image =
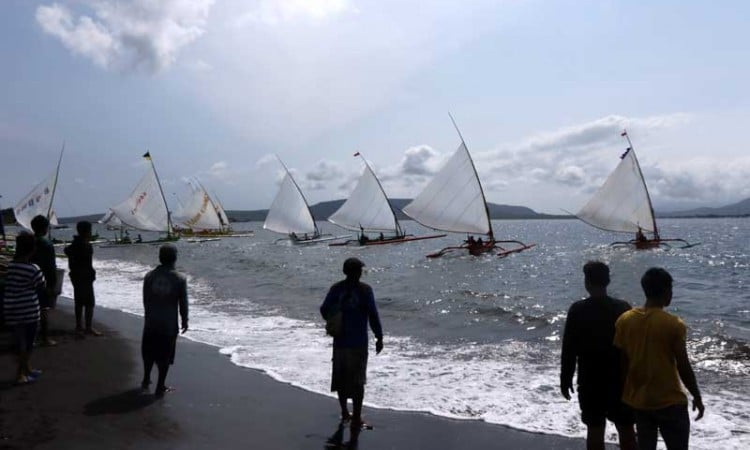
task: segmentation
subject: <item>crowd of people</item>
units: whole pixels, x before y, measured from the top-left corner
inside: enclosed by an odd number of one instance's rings
[[[627,302],[608,296],[610,273],[608,265],[591,260],[583,266],[584,285],[590,297],[573,303],[569,309],[562,339],[560,391],[568,401],[575,392],[573,380],[577,370],[577,390],[582,422],[587,426],[587,450],[604,449],[606,420],[614,422],[622,449],[654,450],[659,432],[670,450],[688,448],[690,425],[686,388],[692,397],[692,409],[697,412],[696,421],[703,417],[705,408],[686,350],[686,326],[680,318],[665,311],[672,301],[672,276],[663,268],[651,268],[642,275],[641,284],[646,299],[643,306],[634,308]],[[378,355],[383,349],[383,331],[372,287],[360,281],[365,264],[357,258],[348,258],[343,265],[344,279],[331,286],[320,308],[328,334],[333,337],[331,391],[338,394],[342,425],[350,422],[353,435],[369,425],[361,418],[370,342],[368,326],[376,337],[375,350]],[[3,306],[5,324],[11,329],[18,361],[16,384],[33,383],[41,374],[30,362],[36,333],[42,345],[56,345],[49,335],[45,310],[54,306],[56,269],[54,248],[45,236],[50,223],[42,215],[31,221],[35,234],[21,233],[16,237],[15,255],[7,270]],[[144,392],[150,389],[152,367],[156,365],[159,373],[154,394],[160,397],[171,389],[165,384],[169,367],[174,362],[177,336],[188,331],[187,279],[176,270],[177,247],[166,243],[159,250],[160,265],[145,275],[143,285],[144,325],[141,352],[145,369],[141,385]],[[72,243],[65,248],[74,295],[76,337],[101,336],[93,326],[95,271],[92,264],[91,223],[83,221],[77,224],[77,234]],[[349,398],[354,406],[350,413],[348,406]]]

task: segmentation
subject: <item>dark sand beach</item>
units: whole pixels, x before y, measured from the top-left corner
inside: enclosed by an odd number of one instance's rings
[[[60,342],[55,348],[36,348],[32,364],[45,372],[34,385],[13,386],[14,362],[8,350],[9,337],[5,332],[0,337],[0,449],[87,449],[164,448],[217,449],[315,449],[338,448],[381,449],[463,449],[486,448],[529,449],[571,449],[584,447],[584,440],[529,433],[478,421],[453,420],[422,413],[400,412],[365,407],[365,418],[375,429],[361,432],[357,445],[347,445],[351,435],[346,428],[339,447],[329,441],[338,429],[338,407],[335,399],[309,392],[275,380],[259,371],[237,367],[214,347],[184,339],[179,340],[176,362],[169,375],[168,384],[177,390],[158,400],[138,389],[142,372],[140,357],[141,317],[99,307],[96,312],[96,325],[106,335],[76,340],[72,333],[72,304],[63,298],[51,315],[53,337]]]

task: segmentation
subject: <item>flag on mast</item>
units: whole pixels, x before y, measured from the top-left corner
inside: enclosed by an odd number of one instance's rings
[[[147,151],[144,155],[143,153],[143,158],[145,158],[147,160],[151,160],[150,151]]]
[[[353,156],[356,156],[354,157],[359,156],[360,156],[360,152],[355,152]]]
[[[621,135],[622,137],[627,136],[627,131],[625,130],[624,129],[621,133]]]

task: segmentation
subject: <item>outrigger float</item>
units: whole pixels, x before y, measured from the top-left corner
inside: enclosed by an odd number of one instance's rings
[[[503,257],[532,248],[536,244],[528,244],[515,240],[495,240],[488,208],[482,186],[472,159],[462,135],[451,115],[451,120],[461,140],[461,144],[454,154],[414,200],[402,209],[405,214],[424,226],[437,230],[458,233],[465,233],[470,235],[463,244],[444,248],[437,252],[427,255],[428,258],[436,258],[454,251],[465,251],[474,256],[497,251],[496,256]],[[485,239],[474,239],[472,235],[485,235]],[[515,244],[511,248],[500,244]]]
[[[399,222],[394,209],[387,197],[379,180],[365,158],[358,151],[354,156],[359,156],[365,164],[365,168],[350,196],[339,209],[330,216],[328,220],[332,223],[346,229],[359,232],[357,239],[351,239],[341,242],[332,243],[328,246],[339,246],[354,245],[367,246],[393,244],[445,237],[445,234],[422,236],[417,236],[405,233]],[[372,238],[368,233],[378,233],[377,238]]]
[[[592,226],[606,231],[632,233],[636,235],[635,239],[614,242],[610,245],[614,247],[630,247],[638,250],[660,248],[691,248],[701,243],[692,243],[680,238],[660,238],[653,207],[646,183],[628,133],[625,129],[620,135],[626,138],[628,146],[625,152],[620,156],[621,161],[605,182],[580,211],[575,216],[582,221]],[[651,238],[647,237],[646,233],[651,233]]]

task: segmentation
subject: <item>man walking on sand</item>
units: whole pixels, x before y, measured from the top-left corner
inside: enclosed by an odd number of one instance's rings
[[[578,363],[578,394],[582,421],[587,427],[587,450],[605,450],[604,436],[607,418],[615,424],[619,436],[620,448],[630,450],[637,449],[634,428],[634,415],[632,409],[621,401],[623,386],[620,365],[620,352],[612,344],[615,331],[615,323],[620,315],[632,308],[628,303],[608,296],[607,287],[610,281],[609,267],[600,261],[589,261],[583,267],[585,288],[590,296],[571,305],[567,315],[562,345],[560,387],[563,396],[570,401],[570,394],[573,390],[573,377]]]
[[[690,426],[687,398],[680,384],[680,379],[693,397],[693,411],[698,410],[697,421],[703,417],[704,407],[695,376],[688,358],[686,347],[686,326],[681,319],[663,310],[671,304],[673,279],[667,271],[661,268],[650,268],[642,277],[641,282],[646,298],[644,307],[635,308],[623,314],[617,321],[614,344],[622,350],[624,367],[626,376],[623,394],[623,401],[634,408],[640,450],[655,450],[657,443],[657,433],[660,432],[668,449],[688,449]]]
[[[187,285],[185,276],[176,271],[175,266],[177,258],[177,248],[171,244],[166,244],[161,246],[159,253],[160,265],[151,271],[145,276],[143,285],[144,325],[142,344],[142,356],[144,364],[144,375],[141,387],[146,391],[151,383],[150,376],[154,362],[158,369],[158,379],[155,391],[155,396],[160,397],[171,390],[165,383],[166,378],[170,365],[174,363],[177,337],[179,333],[178,324],[178,312],[181,319],[181,327],[183,335],[188,329],[188,314]]]
[[[93,315],[95,300],[93,284],[96,278],[96,272],[93,266],[93,248],[90,242],[92,224],[87,221],[79,221],[76,226],[78,234],[73,238],[73,242],[63,250],[68,258],[70,280],[73,284],[76,326],[76,335],[82,338],[84,334],[100,337],[101,333],[92,327]],[[82,323],[85,309],[85,330]]]
[[[343,265],[345,279],[336,283],[330,288],[320,309],[321,315],[328,321],[333,320],[334,315],[341,314],[340,330],[334,333],[333,348],[333,360],[331,390],[337,392],[341,411],[342,422],[351,420],[351,430],[358,430],[366,426],[362,419],[362,408],[368,356],[368,322],[376,338],[376,355],[383,350],[383,334],[372,288],[368,285],[359,281],[361,277],[364,263],[356,258],[348,258]],[[350,416],[347,404],[349,397],[353,402],[353,411]]]

